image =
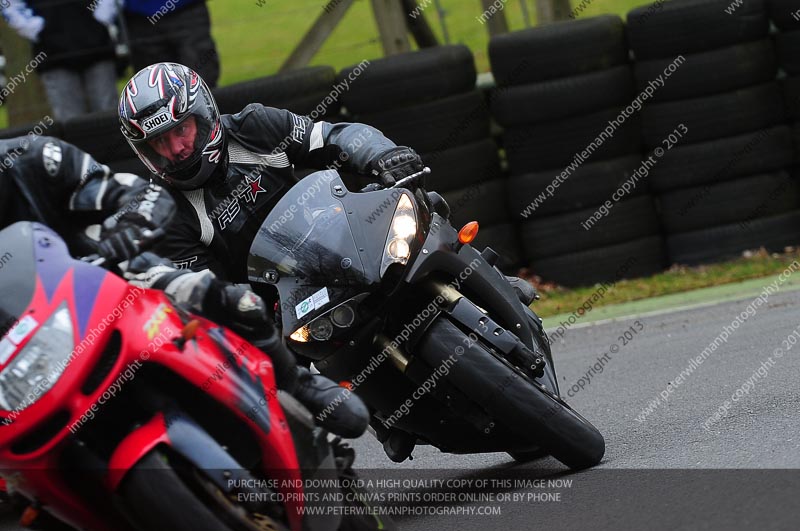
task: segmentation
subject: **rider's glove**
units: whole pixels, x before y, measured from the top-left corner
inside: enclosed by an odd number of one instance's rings
[[[371,165],[371,174],[385,186],[390,186],[394,185],[396,181],[413,174],[420,172],[425,168],[422,160],[418,154],[412,149],[407,147],[399,146],[385,152],[374,161]]]
[[[263,299],[250,290],[247,286],[222,282],[213,277],[202,302],[202,313],[216,322],[227,325],[240,333],[248,335],[263,329],[270,325],[267,314],[266,305]]]
[[[127,261],[140,254],[140,243],[144,238],[145,231],[148,229],[135,225],[124,224],[118,226],[110,233],[104,236],[102,240],[98,243],[98,253],[110,261],[116,263]]]
[[[271,325],[263,299],[251,291],[248,286],[219,281],[210,270],[197,271],[183,270],[174,268],[171,262],[150,252],[145,252],[127,264],[123,271],[124,277],[133,284],[141,287],[164,290],[178,304],[195,313],[200,314],[215,322],[227,326],[244,335],[266,330]]]
[[[110,261],[118,263],[130,260],[142,252],[140,243],[144,238],[147,230],[151,230],[155,227],[141,215],[136,213],[127,213],[119,219],[110,216],[103,224],[100,240],[98,244],[98,253]]]

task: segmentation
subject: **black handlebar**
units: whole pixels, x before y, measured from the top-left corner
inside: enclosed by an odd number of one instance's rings
[[[403,178],[396,182],[391,188],[396,188],[403,187],[410,183],[419,179],[423,176],[431,173],[431,169],[429,167],[425,167],[420,171],[416,173]]]

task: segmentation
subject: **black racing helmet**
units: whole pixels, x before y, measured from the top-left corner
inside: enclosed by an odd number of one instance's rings
[[[148,66],[133,76],[122,91],[119,104],[119,116],[122,132],[136,154],[151,171],[172,186],[181,190],[190,190],[202,187],[220,165],[226,163],[226,140],[215,101],[208,87],[199,75],[188,67],[176,63],[162,62]],[[185,124],[192,116],[197,129],[191,153],[179,160],[172,160],[158,153],[154,147],[164,134],[183,124],[185,129],[191,124]]]

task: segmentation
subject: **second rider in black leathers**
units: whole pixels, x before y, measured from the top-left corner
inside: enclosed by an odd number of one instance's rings
[[[364,124],[316,122],[288,111],[252,103],[235,115],[220,115],[211,92],[196,72],[177,63],[156,63],[135,74],[123,89],[119,106],[120,128],[134,151],[148,168],[173,190],[177,205],[176,217],[169,227],[169,235],[157,249],[158,254],[170,259],[177,267],[211,272],[229,281],[246,282],[246,262],[249,248],[263,221],[282,196],[297,182],[294,166],[317,169],[336,168],[363,175],[370,175],[386,184],[422,169],[424,164],[411,148],[397,146],[376,129]],[[332,414],[341,423],[353,422],[351,432],[365,429],[368,419],[366,409],[356,396],[342,391],[336,384],[331,387],[318,386],[320,407],[310,408],[315,415],[334,400],[339,405]],[[176,273],[165,264],[139,259],[131,265],[128,277],[147,286],[160,287]]]
[[[119,107],[122,130],[134,151],[146,165],[172,189],[177,205],[176,218],[170,226],[169,236],[159,247],[159,253],[173,261],[176,266],[198,270],[209,269],[230,281],[247,282],[246,261],[250,245],[263,221],[278,201],[297,181],[293,168],[325,169],[331,167],[363,175],[373,174],[376,178],[390,169],[396,175],[422,169],[422,162],[412,149],[397,146],[375,128],[362,124],[317,122],[291,112],[253,103],[237,114],[220,116],[212,95],[200,77],[187,67],[173,63],[158,63],[139,72],[129,81],[122,93]]]

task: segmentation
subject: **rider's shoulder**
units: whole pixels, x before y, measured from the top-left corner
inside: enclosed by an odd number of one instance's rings
[[[265,149],[269,151],[289,138],[299,137],[298,141],[302,142],[303,134],[295,134],[297,128],[301,127],[303,132],[309,129],[307,120],[288,111],[255,103],[247,106],[238,113],[230,115],[223,115],[222,120],[223,126],[232,139],[254,151],[261,152]]]
[[[231,129],[239,129],[254,126],[280,126],[286,119],[291,117],[292,113],[286,110],[268,106],[258,103],[251,103],[239,112],[234,114],[226,115],[222,117],[224,125]]]

